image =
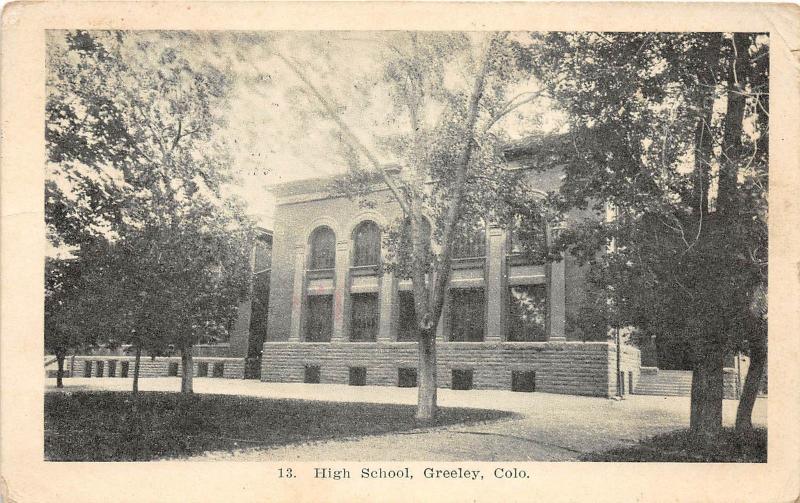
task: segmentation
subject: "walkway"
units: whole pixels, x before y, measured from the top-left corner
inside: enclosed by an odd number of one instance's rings
[[[518,413],[521,417],[471,426],[454,426],[375,436],[280,447],[264,450],[229,453],[209,453],[196,459],[201,461],[223,459],[247,461],[390,461],[413,460],[448,461],[572,461],[582,453],[635,443],[642,438],[689,426],[689,397],[628,396],[622,401],[599,398],[537,393],[516,393],[508,391],[455,391],[443,389],[439,392],[439,404],[444,407],[468,407],[506,410]],[[210,379],[199,378],[193,382],[197,393],[233,394],[269,398],[287,398],[347,402],[395,403],[415,404],[416,389],[382,387],[354,387],[342,385],[284,384],[244,380]],[[64,391],[84,389],[130,390],[132,380],[117,378],[67,378]],[[179,391],[179,378],[148,378],[139,380],[142,391]],[[767,426],[767,398],[757,400],[753,423]],[[725,425],[733,425],[737,401],[727,400],[723,403]],[[48,379],[48,390],[54,389],[55,379]]]

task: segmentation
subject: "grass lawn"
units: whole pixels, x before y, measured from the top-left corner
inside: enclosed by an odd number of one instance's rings
[[[605,452],[584,455],[580,460],[587,461],[648,462],[714,462],[721,463],[728,462],[767,463],[767,430],[762,428],[755,429],[748,433],[738,434],[731,428],[725,428],[718,437],[705,442],[693,436],[686,430],[681,430],[651,437],[634,446],[609,450]]]
[[[415,406],[360,403],[350,403],[256,398],[226,395],[182,395],[177,393],[145,392],[140,394],[138,415],[133,413],[130,392],[54,392],[45,394],[45,459],[55,461],[140,461],[164,458],[178,458],[213,451],[258,448],[339,438],[356,437],[411,430],[419,427],[414,418]],[[514,416],[511,412],[461,408],[442,408],[435,426],[462,423],[474,423]]]

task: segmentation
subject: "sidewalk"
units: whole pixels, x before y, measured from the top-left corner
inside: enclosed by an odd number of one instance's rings
[[[272,449],[231,453],[209,453],[193,460],[280,461],[374,461],[417,460],[444,461],[572,461],[583,453],[632,444],[642,438],[689,426],[689,397],[628,396],[622,401],[591,397],[487,390],[459,391],[439,389],[439,406],[486,408],[516,412],[523,417],[469,426],[454,426],[377,436],[280,447]],[[331,401],[416,404],[416,389],[384,387],[332,385],[265,383],[258,381],[198,378],[193,382],[196,393],[234,394],[257,397]],[[69,378],[64,380],[66,392],[88,389],[130,390],[132,380],[117,378]],[[179,378],[148,378],[139,380],[141,391],[179,391]],[[759,399],[754,410],[754,424],[767,426],[767,399]],[[727,400],[723,402],[724,424],[732,426],[738,402]],[[55,379],[47,379],[47,391],[55,390]]]

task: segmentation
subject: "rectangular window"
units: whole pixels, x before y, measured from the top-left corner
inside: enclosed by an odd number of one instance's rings
[[[92,373],[92,362],[87,360],[84,364],[84,377],[91,377]]]
[[[519,392],[535,392],[535,371],[512,371],[512,391]]]
[[[450,291],[451,300],[450,311],[450,341],[463,341],[478,342],[484,340],[485,316],[485,302],[483,289],[473,288],[469,289],[454,289]]]
[[[304,369],[304,383],[308,383],[319,384],[320,382],[321,373],[320,366],[316,365],[306,365]]]
[[[332,333],[333,311],[333,297],[330,295],[314,295],[308,297],[307,321],[305,328],[305,340],[309,342],[330,342]]]
[[[400,291],[398,294],[398,314],[397,337],[397,341],[408,341],[412,342],[416,341],[415,330],[415,307],[413,293],[409,291]]]
[[[178,375],[179,365],[177,362],[169,362],[168,367],[168,376],[176,376]]]
[[[208,363],[206,362],[201,362],[199,363],[198,364],[198,374],[197,372],[198,377],[207,377],[208,375]]]
[[[121,366],[120,377],[124,378],[128,378],[129,368],[129,362],[125,361],[121,362]]]
[[[364,342],[375,341],[378,331],[379,309],[379,302],[377,293],[364,293],[351,295],[351,321],[350,332],[351,334],[350,341]]]
[[[451,389],[456,390],[471,390],[473,386],[473,370],[453,369],[452,372],[452,378]]]
[[[108,377],[116,377],[116,361],[112,360],[111,359],[108,363]]]
[[[212,369],[213,374],[212,377],[223,377],[224,375],[224,363],[218,362],[220,363],[214,363],[213,366],[213,371]]]
[[[96,364],[97,377],[103,377],[104,375],[104,362],[102,361],[97,361]]]
[[[417,368],[398,368],[398,387],[408,387],[410,388],[417,387]]]
[[[509,288],[508,341],[546,341],[546,321],[548,308],[547,304],[546,287],[542,284],[526,285],[513,286]]]
[[[366,367],[349,367],[349,385],[354,386],[366,386]]]

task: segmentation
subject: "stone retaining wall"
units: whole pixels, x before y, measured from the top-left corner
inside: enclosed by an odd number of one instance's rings
[[[616,356],[615,345],[604,342],[539,342],[501,343],[459,343],[450,342],[437,344],[437,367],[438,387],[451,388],[453,370],[473,370],[473,389],[492,389],[511,390],[513,371],[535,371],[535,391],[578,395],[611,396],[617,384],[609,382],[615,377],[616,362],[610,363]],[[351,367],[366,367],[366,385],[398,386],[399,368],[416,368],[418,363],[417,343],[382,342],[378,343],[304,343],[266,342],[262,356],[262,380],[270,382],[304,382],[306,366],[318,366],[320,371],[319,379],[321,383],[348,384]],[[625,360],[632,366],[639,352],[632,348]]]

